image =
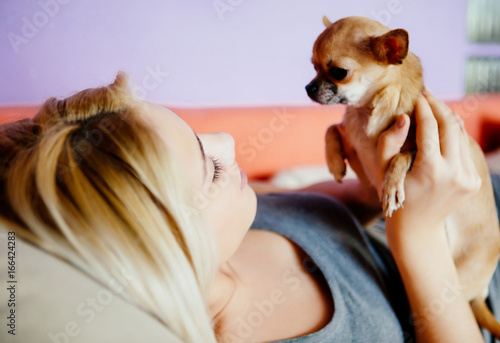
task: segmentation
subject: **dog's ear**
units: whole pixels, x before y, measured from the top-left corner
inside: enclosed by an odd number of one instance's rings
[[[326,27],[330,26],[332,24],[328,18],[326,17],[328,16],[323,16],[323,22],[325,26]]]
[[[376,37],[371,37],[369,42],[371,51],[377,60],[391,64],[401,64],[404,58],[407,56],[409,43],[409,36],[406,30],[400,29],[396,29],[390,31],[383,35]]]

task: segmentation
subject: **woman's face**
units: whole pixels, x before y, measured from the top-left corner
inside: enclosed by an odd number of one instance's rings
[[[172,155],[170,158],[185,176],[186,186],[191,188],[195,203],[195,210],[202,212],[207,220],[207,224],[214,234],[220,263],[226,262],[238,248],[255,217],[256,209],[256,197],[254,191],[247,184],[246,176],[239,168],[235,160],[235,143],[231,135],[224,133],[200,134],[196,135],[186,123],[171,111],[161,106],[142,101],[144,118],[154,129],[164,141]]]

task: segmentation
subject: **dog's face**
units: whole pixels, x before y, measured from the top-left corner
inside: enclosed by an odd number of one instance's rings
[[[401,29],[392,30],[377,22],[367,18],[359,17],[348,17],[331,24],[325,16],[324,22],[327,27],[316,40],[313,49],[312,62],[317,73],[316,77],[306,86],[306,91],[311,99],[321,104],[331,104],[340,103],[357,106],[361,106],[373,96],[391,76],[387,73],[387,69],[395,65],[401,64],[408,52],[408,33]]]

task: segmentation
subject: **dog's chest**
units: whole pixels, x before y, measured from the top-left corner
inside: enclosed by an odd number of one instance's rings
[[[343,122],[345,128],[345,132],[346,138],[350,145],[357,151],[364,148],[376,146],[378,138],[378,135],[369,136],[367,132],[368,125],[370,124],[370,113],[367,109],[359,108],[347,107]]]

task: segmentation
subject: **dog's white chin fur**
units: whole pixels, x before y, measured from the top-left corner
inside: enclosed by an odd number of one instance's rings
[[[347,105],[354,106],[363,106],[370,101],[374,94],[370,90],[372,87],[373,83],[370,79],[362,78],[359,82],[352,82],[348,84],[339,87],[339,91],[347,100]]]

